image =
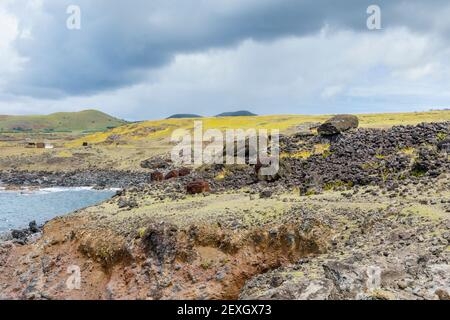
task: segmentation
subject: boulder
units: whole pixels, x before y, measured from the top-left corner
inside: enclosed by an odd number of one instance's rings
[[[333,298],[346,299],[354,299],[358,298],[358,294],[365,291],[366,287],[367,278],[367,274],[366,274],[356,266],[339,262],[340,261],[330,261],[323,265],[325,277],[333,282],[335,287],[334,294],[337,296]]]
[[[164,176],[163,173],[162,173],[158,171],[155,171],[151,173],[151,181],[162,181],[164,180]]]
[[[37,221],[31,221],[29,224],[29,228],[30,232],[34,234],[35,233],[39,232],[40,230],[36,222]]]
[[[446,139],[438,143],[438,150],[445,152],[450,153],[450,139]]]
[[[357,117],[352,115],[337,115],[332,118],[328,120],[318,128],[318,134],[327,136],[330,135],[334,135],[353,129],[357,128],[359,125],[359,121]]]
[[[138,203],[135,200],[131,199],[129,200],[125,199],[121,198],[123,199],[119,199],[117,203],[119,208],[122,209],[127,208],[125,209],[130,209],[138,207]]]
[[[25,244],[29,242],[29,238],[34,235],[39,235],[41,232],[41,227],[37,225],[36,221],[31,221],[29,224],[29,228],[17,230],[12,230],[10,234],[6,234],[2,237],[0,237],[0,241],[3,240],[8,240],[13,239],[16,243],[21,244]]]
[[[272,191],[267,189],[268,190],[264,190],[260,192],[260,198],[263,199],[269,198],[271,197],[273,193]]]
[[[187,185],[187,193],[190,194],[198,194],[208,192],[210,191],[210,188],[209,183],[203,180],[198,180],[193,182],[192,182]]]
[[[11,233],[13,239],[23,240],[27,239],[26,238],[29,234],[28,230],[24,229],[22,230],[12,230]]]
[[[191,173],[191,169],[183,167],[184,168],[179,169],[178,172],[179,176],[182,177],[189,175]]]
[[[172,170],[166,174],[165,179],[165,180],[174,179],[172,178],[176,178],[180,175],[179,174],[178,170]]]

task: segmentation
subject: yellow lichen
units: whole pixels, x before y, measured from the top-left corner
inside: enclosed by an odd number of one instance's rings
[[[416,150],[415,148],[409,147],[405,147],[407,148],[403,148],[398,151],[401,153],[407,155],[414,155]]]
[[[57,155],[57,157],[62,158],[69,158],[73,156],[72,153],[66,150],[62,151],[60,151]]]
[[[336,181],[327,183],[323,186],[323,188],[325,191],[329,191],[334,190],[341,187],[345,187],[350,188],[353,186],[353,182],[346,182],[339,180]]]
[[[281,158],[285,158],[300,159],[307,159],[312,156],[312,152],[305,150],[301,151],[300,151],[293,153],[283,153],[281,154]]]
[[[324,154],[324,153],[329,151],[331,145],[329,144],[316,144],[314,147],[314,154],[318,154],[320,155]]]

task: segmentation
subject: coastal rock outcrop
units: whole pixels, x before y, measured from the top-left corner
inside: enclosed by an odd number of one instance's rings
[[[10,237],[6,237],[6,238],[10,238],[14,242],[18,244],[24,244],[35,241],[40,235],[41,234],[42,226],[38,226],[36,222],[37,221],[31,221],[28,228],[22,229],[15,229],[10,232]]]

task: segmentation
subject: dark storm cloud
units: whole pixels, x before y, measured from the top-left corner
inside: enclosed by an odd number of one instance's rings
[[[122,1],[100,0],[44,0],[42,9],[35,12],[23,8],[24,1],[16,2],[12,10],[19,18],[23,28],[31,27],[31,37],[19,38],[15,44],[20,55],[29,59],[26,67],[15,79],[11,79],[8,90],[14,93],[35,96],[55,97],[69,95],[90,94],[138,83],[148,75],[147,71],[166,65],[178,53],[199,52],[212,48],[233,46],[246,39],[253,39],[257,41],[268,41],[287,36],[300,36],[317,32],[326,24],[332,29],[350,29],[366,32],[367,7],[371,4],[378,4],[382,9],[384,29],[393,26],[405,26],[416,31],[425,31],[435,29],[433,14],[439,11],[448,1],[399,1],[351,0],[345,1],[325,0],[321,1],[305,0],[249,0],[245,1],[227,0],[136,0]],[[75,31],[66,29],[66,7],[73,4],[80,5],[82,12],[82,30]]]

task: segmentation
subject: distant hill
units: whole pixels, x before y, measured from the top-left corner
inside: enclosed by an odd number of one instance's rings
[[[216,115],[216,117],[230,117],[247,116],[257,116],[257,115],[248,111],[244,111],[244,110],[242,111],[230,112],[226,112]]]
[[[92,132],[101,131],[120,126],[127,123],[126,121],[118,119],[97,110],[84,110],[86,111],[74,112],[65,112],[55,113],[48,115],[11,116],[7,115],[0,115],[0,131],[7,132],[56,132],[83,131]]]
[[[193,118],[202,118],[202,116],[195,114],[175,114],[171,116],[166,119],[176,119]]]

